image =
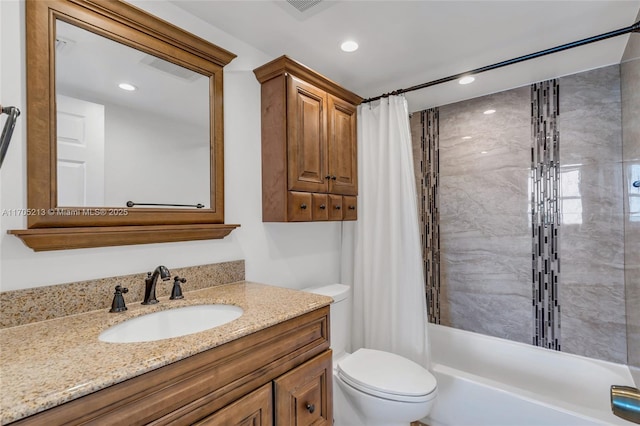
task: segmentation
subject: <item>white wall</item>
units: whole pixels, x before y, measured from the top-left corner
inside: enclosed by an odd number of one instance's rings
[[[128,200],[141,203],[186,204],[203,204],[208,208],[210,204],[209,196],[210,192],[209,126],[197,126],[172,117],[161,116],[152,112],[133,109],[114,104],[105,104],[105,205],[125,207]]]
[[[14,236],[6,234],[8,229],[26,229],[26,216],[1,216],[0,243],[0,290],[4,291],[146,271],[162,263],[170,268],[239,259],[246,259],[246,279],[295,288],[338,281],[340,269],[340,223],[272,224],[261,223],[260,87],[251,70],[272,58],[192,16],[164,0],[153,1],[135,0],[133,4],[237,54],[237,58],[225,68],[225,223],[241,223],[241,227],[222,240],[84,249],[35,253]],[[0,207],[5,214],[10,209],[26,208],[26,130],[25,47],[24,2],[17,0],[0,0],[0,103],[19,106],[23,113],[18,121],[11,145],[0,174]]]

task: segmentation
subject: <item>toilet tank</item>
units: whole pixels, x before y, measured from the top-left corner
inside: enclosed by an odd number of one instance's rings
[[[305,291],[321,295],[332,297],[334,301],[330,306],[330,330],[331,348],[334,352],[334,360],[338,359],[346,352],[350,350],[351,338],[351,287],[343,284],[331,284],[323,286],[313,287],[302,289]]]

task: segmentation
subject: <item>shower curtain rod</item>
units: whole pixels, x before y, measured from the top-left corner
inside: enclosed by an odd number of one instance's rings
[[[363,100],[363,103],[368,103],[392,95],[397,95],[413,91],[422,89],[439,84],[449,82],[466,76],[473,75],[536,58],[599,41],[633,32],[640,33],[640,20],[633,25],[606,33],[576,41],[533,53],[497,63],[450,76],[410,87],[406,89],[400,89],[374,97]]]

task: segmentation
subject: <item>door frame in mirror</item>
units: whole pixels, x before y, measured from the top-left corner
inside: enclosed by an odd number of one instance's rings
[[[26,0],[27,122],[27,211],[34,213],[27,216],[27,230],[9,230],[35,250],[48,250],[222,238],[238,226],[224,223],[223,69],[236,55],[206,41],[121,0]],[[210,208],[193,210],[155,208],[97,207],[57,207],[57,174],[56,132],[55,67],[56,20],[61,20],[205,75],[209,78],[211,167],[210,172]],[[179,170],[167,164],[167,172],[179,174]]]

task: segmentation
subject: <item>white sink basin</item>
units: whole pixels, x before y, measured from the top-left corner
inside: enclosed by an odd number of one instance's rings
[[[209,304],[180,307],[152,313],[133,318],[109,328],[99,335],[99,340],[114,343],[126,343],[145,342],[177,337],[192,334],[225,324],[236,319],[242,315],[243,309],[237,306],[222,304]]]

